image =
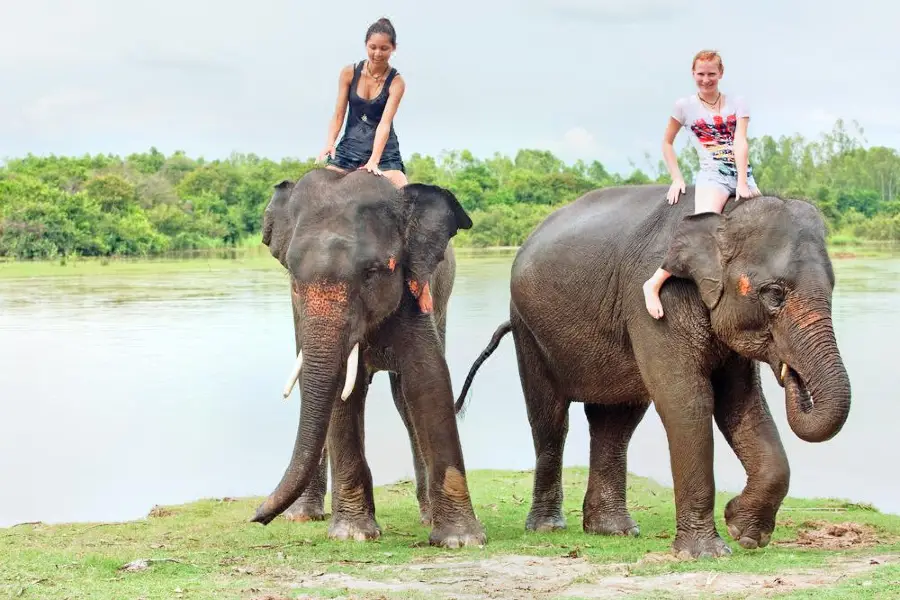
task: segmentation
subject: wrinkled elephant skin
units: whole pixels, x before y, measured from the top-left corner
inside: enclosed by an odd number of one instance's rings
[[[296,375],[302,398],[299,427],[291,460],[281,482],[259,509],[253,521],[266,524],[282,513],[292,520],[323,519],[327,468],[330,461],[332,476],[332,518],[328,535],[334,539],[369,540],[382,535],[375,514],[371,474],[364,453],[364,408],[368,387],[376,371],[388,371],[395,403],[409,434],[414,461],[422,522],[432,526],[430,543],[450,547],[485,544],[484,528],[476,519],[469,495],[461,447],[453,415],[451,383],[444,353],[447,305],[455,276],[455,259],[450,241],[459,229],[468,229],[473,224],[452,193],[438,186],[410,184],[398,191],[389,181],[360,170],[345,175],[328,169],[315,169],[295,183],[283,181],[276,186],[263,218],[263,241],[289,274],[298,359],[285,391],[289,393]]]
[[[850,408],[850,383],[833,333],[831,311],[834,274],[825,246],[825,226],[820,214],[810,203],[765,196],[726,204],[725,214],[693,214],[694,188],[675,206],[665,203],[665,186],[635,186],[597,190],[554,212],[534,230],[517,254],[512,267],[510,315],[473,366],[455,406],[460,413],[475,372],[509,330],[513,335],[520,377],[536,452],[536,468],[531,509],[525,526],[532,531],[563,528],[561,470],[570,401],[582,402],[590,427],[590,474],[583,505],[583,529],[589,533],[638,535],[638,528],[625,506],[626,454],[630,439],[652,401],[667,433],[676,502],[676,533],[672,549],[689,557],[721,556],[731,552],[714,525],[713,419],[745,468],[748,477],[745,489],[724,508],[728,532],[744,548],[763,547],[769,542],[777,511],[789,489],[789,464],[760,386],[759,362],[769,363],[784,388],[788,421],[793,432],[807,442],[825,442],[842,429]],[[661,263],[674,275],[660,290],[665,317],[657,321],[646,312],[641,286]]]

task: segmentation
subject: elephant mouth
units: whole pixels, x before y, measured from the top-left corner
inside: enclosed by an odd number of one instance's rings
[[[344,385],[341,394],[341,400],[346,401],[349,396],[353,391],[357,375],[359,351],[360,352],[358,341],[353,347],[347,359],[347,366]],[[298,383],[303,363],[302,349],[298,354],[293,368],[286,384],[282,392],[283,399],[287,399],[290,395],[296,383]]]
[[[800,374],[786,363],[778,360],[772,367],[773,371],[780,386],[790,393],[790,395],[800,400],[801,404],[804,408],[810,408],[812,405],[812,400],[805,381]]]

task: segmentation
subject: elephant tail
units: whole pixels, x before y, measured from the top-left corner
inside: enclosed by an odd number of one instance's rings
[[[511,331],[511,325],[510,321],[504,321],[495,331],[489,343],[472,365],[466,379],[455,405],[455,411],[457,415],[461,415],[461,411],[463,410],[467,393],[477,371],[485,360],[494,352],[503,336]]]

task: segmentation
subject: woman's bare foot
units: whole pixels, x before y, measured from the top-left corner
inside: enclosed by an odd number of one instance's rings
[[[646,306],[649,313],[653,318],[658,319],[663,318],[663,311],[659,296],[659,291],[662,282],[652,278],[644,283],[642,287]]]

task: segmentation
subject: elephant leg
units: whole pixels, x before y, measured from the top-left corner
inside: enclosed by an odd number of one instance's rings
[[[316,521],[325,520],[324,500],[327,490],[328,454],[327,449],[323,454],[318,467],[308,487],[304,492],[284,513],[286,519],[297,522]]]
[[[413,457],[416,482],[416,494],[420,510],[420,521],[423,525],[430,526],[432,520],[430,503],[428,495],[427,470],[409,413],[408,405],[402,394],[402,388],[399,375],[390,371],[389,375],[391,390],[395,405],[408,432]]]
[[[532,505],[526,520],[526,531],[552,531],[566,528],[566,520],[563,512],[562,463],[564,446],[568,428],[568,414],[569,400],[555,390],[547,367],[532,336],[520,322],[514,324],[513,331],[518,366],[529,422],[531,426],[536,461],[532,497]]]
[[[715,417],[718,427],[744,467],[748,480],[743,492],[728,502],[725,509],[725,518],[729,534],[745,548],[752,549],[768,545],[775,526],[776,514],[788,491],[790,475],[789,464],[775,424],[768,409],[762,390],[757,363],[736,355],[726,366],[713,375],[715,395]]]
[[[392,346],[398,361],[402,395],[408,404],[410,419],[426,466],[428,493],[432,515],[432,530],[429,536],[429,544],[453,548],[474,545],[483,545],[486,541],[483,525],[476,519],[468,485],[454,407],[450,376],[438,335],[430,315],[423,315],[417,311],[406,318],[392,333]]]
[[[627,511],[626,500],[627,448],[633,433],[648,409],[650,402],[643,401],[610,405],[584,404],[584,410],[589,423],[590,439],[590,470],[587,489],[583,504],[583,528],[586,533],[613,535],[639,535],[639,527]]]
[[[649,335],[633,346],[647,389],[666,432],[674,484],[676,511],[676,534],[672,549],[680,556],[693,558],[726,556],[732,552],[717,531],[714,520],[715,489],[713,467],[713,438],[712,425],[714,406],[713,388],[708,376],[698,367],[691,367],[696,357],[687,357],[688,347],[672,351],[667,350],[672,342]]]
[[[337,400],[332,412],[327,443],[332,459],[332,520],[327,534],[331,539],[363,541],[380,538],[381,531],[376,521],[371,472],[364,454],[364,411],[369,379],[362,364],[354,389],[346,401]]]

